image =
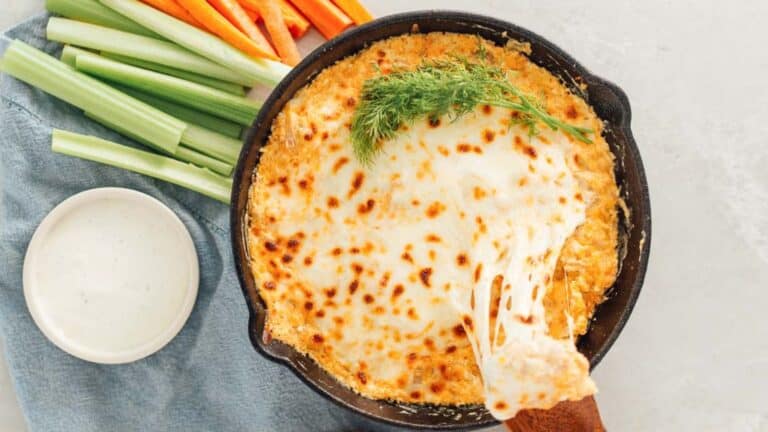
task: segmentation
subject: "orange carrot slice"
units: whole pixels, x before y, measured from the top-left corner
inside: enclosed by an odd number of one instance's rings
[[[163,12],[198,28],[205,29],[204,26],[193,17],[183,8],[173,0],[141,0],[145,3]]]
[[[200,22],[211,32],[215,34],[234,47],[254,57],[263,57],[271,59],[278,59],[273,53],[272,47],[267,46],[263,46],[250,39],[233,25],[205,0],[178,0],[178,3],[184,8],[196,19]]]
[[[291,0],[291,3],[305,15],[310,21],[327,39],[331,39],[352,25],[353,21],[338,8],[328,0]]]
[[[265,25],[279,55],[284,62],[292,67],[298,64],[301,58],[297,47],[293,39],[287,26],[285,25],[281,9],[276,0],[260,0],[260,10],[263,16]]]
[[[299,38],[305,34],[310,28],[310,22],[304,17],[290,4],[285,0],[278,0],[285,22],[294,38]],[[239,0],[240,3],[254,22],[258,22],[261,18],[258,7],[258,0]]]
[[[265,36],[262,32],[250,18],[236,0],[209,0],[209,3],[231,23],[252,40],[266,49],[268,47],[271,54],[275,56],[275,51],[273,50]]]
[[[371,13],[357,0],[333,0],[333,2],[353,20],[358,25],[368,22],[374,19]]]

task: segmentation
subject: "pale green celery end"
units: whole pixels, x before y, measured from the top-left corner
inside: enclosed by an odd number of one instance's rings
[[[142,137],[171,152],[175,152],[186,124],[148,105],[114,89],[99,81],[79,72],[48,55],[16,39],[8,46],[3,58],[4,70],[11,75],[83,110],[102,113]]]
[[[275,61],[252,58],[213,35],[167,15],[155,9],[136,0],[100,0],[102,4],[135,21],[168,39],[188,49],[253,79],[256,82],[274,86],[290,71],[290,67]]]
[[[156,96],[141,92],[131,88],[116,84],[115,88],[160,110],[189,124],[194,124],[229,137],[239,139],[242,133],[242,127],[237,123],[217,117],[213,115],[186,107]]]
[[[177,159],[185,161],[194,164],[198,166],[207,168],[216,173],[228,177],[232,175],[234,168],[235,167],[231,164],[206,155],[186,146],[181,145],[174,156]]]
[[[242,142],[238,140],[230,138],[190,123],[182,136],[182,143],[195,150],[226,162],[236,164],[242,147]]]
[[[163,65],[134,58],[104,51],[100,54],[106,58],[137,67],[172,76],[183,79],[223,91],[239,96],[244,96],[246,92],[243,86],[233,83],[211,78],[194,73],[177,69]]]
[[[76,68],[81,71],[95,76],[169,99],[181,104],[245,125],[250,125],[258,113],[261,104],[249,99],[237,96],[209,87],[171,76],[129,65],[96,55],[81,54],[76,57]]]
[[[87,53],[92,54],[92,52],[69,45],[66,45],[63,49],[60,58],[61,61],[69,66],[74,68],[76,64],[76,56],[80,54]]]
[[[52,137],[52,148],[54,152],[102,163],[142,174],[175,184],[188,189],[198,192],[227,204],[230,202],[232,180],[205,169],[164,156],[159,155],[125,146],[91,136],[81,135],[61,130],[54,129]]]
[[[49,19],[46,31],[49,40],[65,43],[100,51],[105,51],[164,65],[226,81],[244,85],[253,85],[253,80],[226,68],[206,58],[168,41],[151,38],[92,24],[61,18],[54,17]]]
[[[152,37],[161,37],[161,36],[108,8],[101,4],[96,0],[46,0],[46,10],[70,18],[140,35]]]
[[[217,173],[227,176],[231,175],[234,166],[231,164],[206,155],[181,144],[173,155],[167,155],[179,160],[192,163],[203,168],[207,168]],[[85,111],[85,116],[110,129],[162,153],[167,154],[163,150],[158,148],[151,143],[120,127],[98,115]],[[182,144],[184,141],[184,134],[182,137]]]

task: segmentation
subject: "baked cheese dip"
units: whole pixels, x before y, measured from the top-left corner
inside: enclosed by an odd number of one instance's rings
[[[414,403],[455,404],[484,403],[495,417],[506,420],[525,408],[550,408],[563,399],[577,400],[596,391],[586,358],[575,349],[575,339],[587,331],[588,321],[617,274],[617,217],[618,191],[613,173],[613,157],[601,134],[603,125],[590,106],[546,70],[533,64],[517,46],[501,47],[473,35],[446,33],[410,34],[380,41],[326,69],[291,99],[275,119],[250,191],[248,219],[251,268],[267,310],[267,332],[311,357],[338,380],[366,397]],[[429,115],[408,117],[410,113],[442,104]],[[374,142],[352,142],[360,136],[385,137]]]

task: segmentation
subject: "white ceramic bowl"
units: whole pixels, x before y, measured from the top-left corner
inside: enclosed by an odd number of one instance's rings
[[[184,224],[169,208],[156,199],[136,191],[120,188],[98,188],[79,193],[63,201],[46,216],[35,232],[27,249],[23,272],[24,295],[31,315],[43,334],[58,347],[72,355],[93,362],[111,364],[131,362],[155,353],[172,340],[181,329],[192,311],[198,293],[199,269],[195,246]]]

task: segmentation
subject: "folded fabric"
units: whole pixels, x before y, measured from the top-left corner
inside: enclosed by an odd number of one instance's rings
[[[396,430],[334,405],[301,382],[289,369],[265,359],[253,349],[247,334],[248,311],[236,277],[230,248],[227,206],[193,192],[123,170],[52,153],[50,149],[51,128],[59,128],[133,145],[130,141],[85,118],[77,109],[4,74],[0,83],[0,267],[0,339],[4,341],[9,368],[23,412],[31,431],[353,431]],[[177,337],[157,354],[126,365],[102,365],[89,363],[70,356],[49,342],[34,324],[23,301],[22,270],[25,249],[37,225],[54,206],[71,195],[84,190],[107,186],[127,187],[152,195],[173,209],[188,228],[194,240],[199,257],[201,278],[198,299],[191,317]],[[8,31],[5,36],[22,40],[57,56],[62,47],[45,39],[46,16],[39,16]]]

